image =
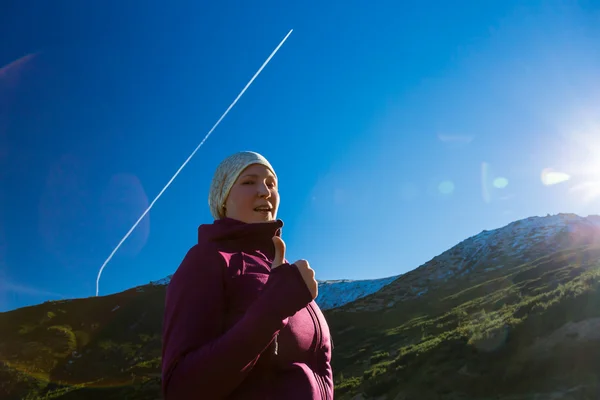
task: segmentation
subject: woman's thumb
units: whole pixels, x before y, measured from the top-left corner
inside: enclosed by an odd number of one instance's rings
[[[279,266],[284,263],[285,253],[285,244],[283,240],[279,236],[275,236],[272,238],[274,245],[275,249],[275,253],[272,264],[271,269],[275,268]]]

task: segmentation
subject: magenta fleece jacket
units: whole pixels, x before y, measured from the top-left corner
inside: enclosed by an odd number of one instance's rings
[[[226,218],[198,227],[198,243],[191,248],[174,274],[167,288],[163,326],[162,371],[162,393],[165,400],[202,399],[242,399],[333,400],[333,381],[331,363],[332,341],[327,323],[321,311],[311,296],[297,268],[287,263],[271,271],[274,248],[271,237],[280,234],[283,223],[279,221],[250,224]]]

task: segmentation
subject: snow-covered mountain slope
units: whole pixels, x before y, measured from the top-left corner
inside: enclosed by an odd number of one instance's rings
[[[348,279],[334,280],[318,281],[319,287],[319,294],[316,300],[317,303],[322,310],[338,307],[376,292],[386,285],[398,278],[399,276],[395,276],[370,280],[346,280]],[[172,274],[162,279],[150,282],[149,285],[154,286],[167,286],[172,278]],[[140,286],[135,289],[139,292],[144,292],[144,286]]]
[[[600,216],[581,217],[574,214],[559,214],[545,217],[532,217],[516,221],[505,226],[491,231],[486,230],[461,242],[445,252],[437,256],[421,267],[431,280],[444,280],[455,275],[464,275],[479,269],[489,270],[503,267],[502,259],[509,259],[513,261],[527,262],[544,255],[564,248],[600,242]]]
[[[364,297],[376,292],[399,277],[395,276],[370,280],[337,280],[319,281],[319,293],[316,301],[320,308],[324,310],[339,307],[353,301]]]
[[[544,217],[531,217],[513,222],[503,227],[489,231],[485,230],[463,241],[381,289],[380,296],[372,296],[356,305],[362,310],[372,310],[395,306],[397,302],[424,295],[434,286],[438,286],[458,277],[475,277],[500,268],[522,264],[563,249],[600,243],[600,216],[581,217],[574,214],[557,214]]]

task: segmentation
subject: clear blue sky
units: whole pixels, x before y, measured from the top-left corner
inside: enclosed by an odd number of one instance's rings
[[[53,299],[94,296],[97,272],[105,259],[288,31],[295,29],[287,42],[106,267],[100,283],[101,296],[171,275],[196,238],[197,225],[212,222],[207,205],[207,188],[217,162],[238,150],[256,150],[271,160],[280,178],[284,232],[289,259],[307,258],[321,279],[385,277],[407,272],[471,235],[529,216],[569,212],[585,215],[600,213],[600,8],[592,3],[541,1],[402,2],[381,0],[367,6],[365,1],[293,2],[193,2],[156,6],[151,2],[72,2],[28,4],[17,2],[0,6],[0,153],[0,312]],[[554,182],[568,173],[570,180],[544,186],[541,171],[550,168],[555,171],[546,177]]]

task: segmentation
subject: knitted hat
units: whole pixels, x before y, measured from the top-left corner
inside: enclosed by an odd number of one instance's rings
[[[233,185],[243,170],[249,166],[255,164],[260,164],[266,166],[276,176],[273,168],[266,158],[256,152],[248,151],[242,151],[229,156],[222,161],[218,166],[214,174],[210,187],[208,202],[212,216],[216,219],[220,219],[225,217],[223,205]]]

